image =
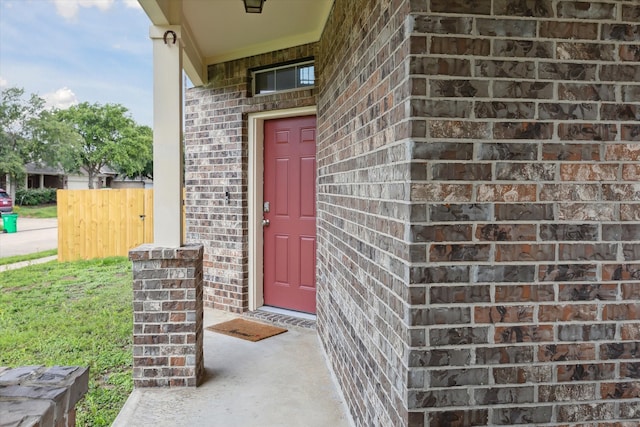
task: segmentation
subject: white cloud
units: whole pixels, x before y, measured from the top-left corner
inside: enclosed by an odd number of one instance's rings
[[[70,88],[64,87],[59,89],[52,93],[45,94],[43,97],[48,107],[51,108],[66,109],[74,105],[78,105],[78,100],[74,92]]]
[[[4,78],[1,75],[0,78],[0,88],[5,87],[8,85],[8,81]]]
[[[104,12],[94,6],[87,8],[78,5],[78,0],[71,0],[78,8],[76,19],[69,21],[58,14],[53,0],[0,0],[0,76],[7,81],[9,87],[24,88],[26,94],[36,93],[43,98],[47,94],[48,106],[67,107],[75,102],[106,103],[120,104],[126,107],[138,123],[148,125],[152,123],[153,76],[151,43],[148,38],[149,19],[142,10],[127,7],[124,0],[114,0],[110,9]],[[72,93],[66,102],[62,99],[63,91],[55,91],[61,88],[68,88]],[[99,70],[94,66],[100,62]]]
[[[123,1],[126,6],[126,7],[134,9],[143,9],[138,1],[139,0],[123,0]]]
[[[58,14],[68,20],[74,20],[77,16],[80,7],[88,8],[91,7],[95,7],[102,11],[108,10],[113,4],[115,0],[52,0],[55,5]]]

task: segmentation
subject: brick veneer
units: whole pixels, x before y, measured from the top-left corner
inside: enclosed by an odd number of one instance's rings
[[[640,188],[639,184],[640,6],[637,1],[605,0],[595,2],[552,0],[336,0],[319,43],[209,67],[211,86],[189,90],[187,105],[187,195],[188,239],[205,243],[206,304],[237,312],[247,309],[247,146],[245,113],[315,104],[317,96],[318,118],[317,258],[318,331],[357,425],[467,426],[474,425],[638,425],[640,419]],[[316,55],[317,90],[249,98],[247,68]],[[228,188],[232,199],[226,205],[223,194]]]
[[[336,1],[324,32],[319,53],[318,231],[319,329],[357,425],[488,425],[601,423],[636,426],[640,420],[640,282],[636,281],[640,255],[638,163],[640,71],[638,1],[585,2],[540,0]]]
[[[203,249],[202,245],[190,245],[179,248],[166,248],[145,244],[130,251],[129,256],[133,263],[134,319],[133,370],[134,387],[197,386],[204,377],[203,341],[203,298],[202,267]]]
[[[404,34],[405,21],[408,11],[408,2],[346,1],[337,0],[327,23],[320,44],[317,64],[319,76],[317,158],[318,169],[317,220],[318,245],[317,254],[318,318],[317,327],[357,426],[401,425],[407,422],[407,350],[410,334],[407,312],[408,293],[407,278],[411,252],[405,233],[412,217],[409,201],[409,180],[411,173],[410,127],[406,118],[409,93],[406,66],[410,45]]]
[[[640,420],[640,284],[636,275],[640,258],[639,157],[640,5],[635,1],[479,1],[435,0],[412,3],[407,23],[411,48],[409,64],[414,167],[411,180],[412,223],[408,234],[412,244],[412,267],[409,274],[411,338],[409,353],[408,421],[415,425],[563,425],[598,422],[608,425],[637,425]]]
[[[315,90],[310,89],[255,97],[250,97],[250,69],[315,56],[316,44],[311,44],[210,66],[208,71],[210,82],[206,87],[193,88],[187,91],[185,111],[185,180],[186,190],[187,240],[204,244],[204,295],[205,305],[239,313],[248,310],[248,200],[247,193],[248,161],[247,114],[277,109],[285,109],[315,105]],[[226,191],[230,195],[227,202]]]

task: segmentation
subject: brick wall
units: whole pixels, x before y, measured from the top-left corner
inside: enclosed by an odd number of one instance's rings
[[[409,22],[411,54],[409,63],[414,164],[411,179],[412,222],[410,231],[412,266],[409,277],[411,336],[408,406],[411,425],[568,425],[631,426],[640,423],[640,283],[637,275],[640,258],[640,187],[638,183],[640,143],[640,4],[634,1],[495,0],[491,1],[433,0],[413,2]]]
[[[318,120],[317,269],[318,303],[318,331],[345,395],[353,417],[358,425],[400,425],[406,423],[408,415],[406,402],[408,322],[406,316],[410,290],[406,285],[410,255],[409,246],[405,237],[410,219],[409,182],[411,171],[410,125],[406,119],[409,93],[406,66],[410,46],[404,34],[405,20],[408,13],[408,1],[336,0],[323,34],[317,63],[319,73]]]
[[[635,2],[492,1],[337,2],[326,26],[319,53],[318,216],[319,330],[357,425],[418,425],[565,424],[615,419],[635,426],[640,416],[638,283],[633,281],[638,262],[637,145],[638,123],[637,98],[640,76],[637,21],[640,11]]]
[[[187,99],[186,160],[188,239],[205,243],[205,302],[233,312],[247,309],[247,112],[311,105],[318,103],[317,281],[319,334],[357,425],[566,425],[631,426],[640,423],[640,283],[637,279],[640,262],[639,112],[640,78],[640,6],[637,1],[487,0],[336,0],[319,45],[311,45],[209,67],[211,86],[189,90]],[[251,98],[247,93],[247,68],[316,55],[317,90]]]
[[[279,94],[250,97],[249,69],[315,56],[315,45],[311,44],[210,66],[208,70],[210,82],[208,86],[187,90],[185,112],[185,180],[186,190],[187,240],[204,244],[204,291],[205,305],[239,313],[248,310],[248,205],[247,194],[248,160],[247,113],[315,105],[315,89],[288,92]],[[224,198],[229,191],[229,202]]]

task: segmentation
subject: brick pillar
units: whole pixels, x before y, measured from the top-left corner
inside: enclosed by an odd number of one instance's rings
[[[133,374],[135,387],[198,386],[204,374],[203,343],[203,245],[189,245],[179,248],[165,248],[146,244],[130,251],[129,256],[133,263],[134,317]]]

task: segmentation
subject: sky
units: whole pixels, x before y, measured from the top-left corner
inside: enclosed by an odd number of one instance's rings
[[[65,108],[83,102],[106,104],[120,104],[127,108],[132,118],[140,125],[152,125],[153,92],[152,45],[148,35],[150,22],[136,0],[0,0],[0,89],[14,87],[23,88],[26,94],[36,94],[44,99],[50,107]]]

